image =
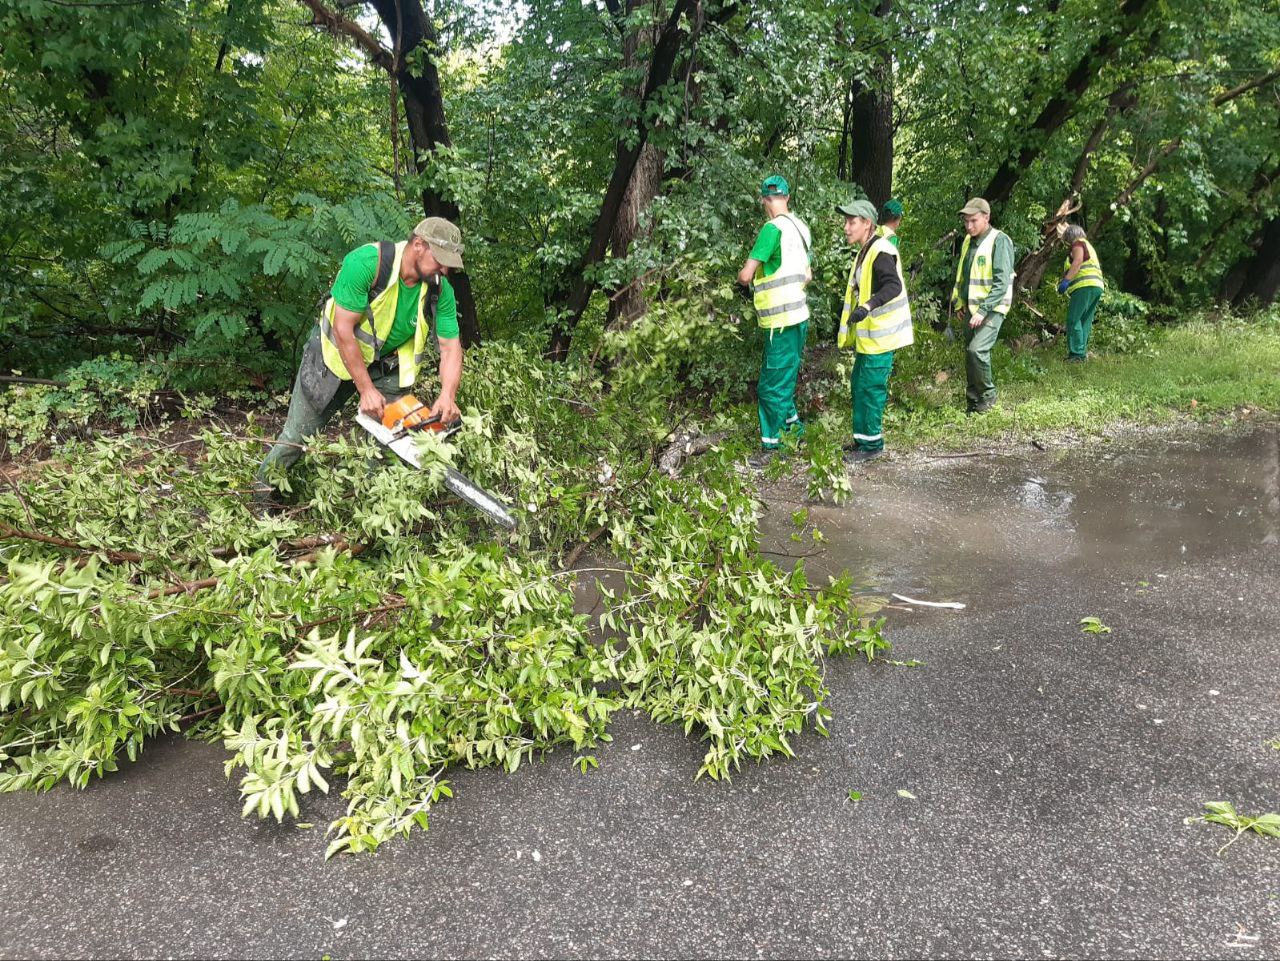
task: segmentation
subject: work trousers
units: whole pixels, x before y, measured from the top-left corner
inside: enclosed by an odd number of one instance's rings
[[[1070,295],[1066,321],[1069,357],[1083,359],[1087,358],[1087,347],[1097,309],[1102,293],[1102,287],[1085,287],[1077,290]]]
[[[287,470],[301,458],[306,441],[326,427],[335,415],[355,393],[354,384],[349,380],[340,381],[330,401],[318,407],[303,388],[303,378],[301,370],[295,380],[285,423],[278,440],[260,464],[255,475],[255,481],[259,486],[270,485],[269,474]],[[377,367],[370,371],[374,387],[385,397],[388,405],[408,391],[399,386],[399,373],[394,368],[384,373]]]
[[[795,391],[809,324],[805,321],[788,327],[760,331],[764,339],[762,362],[757,388],[758,408],[762,448],[771,449],[779,448],[784,432],[803,436],[804,430],[795,403]]]
[[[990,359],[1005,315],[996,311],[986,315],[984,323],[976,328],[970,327],[967,318],[962,319],[966,352],[966,369],[967,381],[966,398],[969,409],[994,402],[997,396]]]
[[[878,451],[884,448],[882,419],[888,393],[888,383],[893,364],[894,351],[878,354],[857,353],[850,377],[852,430],[855,448],[866,451]]]

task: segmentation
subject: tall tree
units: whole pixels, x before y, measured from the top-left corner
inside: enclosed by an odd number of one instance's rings
[[[395,83],[403,102],[406,122],[409,130],[415,167],[421,174],[427,166],[436,148],[452,146],[446,117],[443,96],[436,59],[440,52],[439,36],[423,7],[422,0],[370,0],[393,45],[390,50],[356,22],[348,18],[340,10],[328,8],[321,0],[298,0],[312,12],[315,24],[353,41],[373,63],[382,68]],[[480,337],[474,297],[466,272],[457,272],[450,277],[456,296],[461,337],[467,347],[479,345]],[[456,223],[461,219],[457,203],[425,185],[420,196],[425,216],[444,217]],[[339,2],[343,9],[357,4]]]
[[[870,200],[879,207],[892,195],[894,131],[893,45],[886,35],[877,40],[872,68],[865,74],[859,69],[852,70],[846,93],[839,153],[839,177],[858,184]],[[878,0],[873,16],[881,21],[882,35],[893,8],[893,0]]]
[[[1039,158],[1053,134],[1072,116],[1081,98],[1088,89],[1108,59],[1112,57],[1130,35],[1138,28],[1147,12],[1155,6],[1154,0],[1122,0],[1119,11],[1119,19],[1113,28],[1104,30],[1082,55],[1023,135],[1020,147],[1005,158],[981,194],[994,207],[1007,201],[1024,172]]]
[[[644,143],[621,205],[610,243],[612,255],[616,258],[626,257],[633,242],[640,233],[642,220],[660,189],[665,163],[664,155],[652,141]],[[635,85],[629,94],[633,99],[641,96],[647,77],[648,60],[642,58],[644,53],[656,43],[663,10],[662,0],[628,0],[625,9],[615,0],[611,0],[609,6],[615,17],[622,40],[624,70],[640,73]],[[643,285],[637,281],[632,281],[610,296],[606,326],[631,324],[646,312],[647,306]],[[640,6],[650,6],[653,18],[647,24],[631,25],[631,16]]]
[[[598,282],[590,268],[602,261],[609,247],[625,197],[641,154],[652,130],[647,109],[674,75],[688,34],[685,22],[703,0],[675,0],[670,13],[658,32],[650,58],[643,90],[638,102],[634,125],[620,132],[615,147],[615,163],[596,220],[588,247],[578,263],[572,288],[564,302],[564,312],[553,329],[546,351],[548,358],[561,361],[567,359],[573,333],[586,309]],[[739,3],[722,3],[718,19],[726,19],[739,7]]]

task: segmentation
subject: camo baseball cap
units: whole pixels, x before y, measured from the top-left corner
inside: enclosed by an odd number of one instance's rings
[[[436,217],[428,217],[417,224],[412,233],[427,243],[436,259],[441,265],[454,269],[463,269],[462,255],[464,248],[459,228],[447,219]]]
[[[843,205],[837,205],[836,210],[847,217],[859,217],[877,224],[877,212],[875,207],[870,201],[858,199]]]

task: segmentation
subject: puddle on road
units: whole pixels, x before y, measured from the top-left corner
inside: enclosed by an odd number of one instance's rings
[[[811,576],[851,571],[859,590],[887,594],[894,591],[918,599],[994,604],[1025,593],[1029,578],[1052,590],[1053,576],[1090,568],[1114,571],[1116,577],[1153,577],[1188,560],[1220,557],[1266,544],[1280,545],[1280,433],[1274,427],[1245,436],[1193,443],[1143,442],[1118,450],[1091,448],[1013,456],[872,464],[854,478],[854,497],[843,506],[809,505],[809,527],[818,526],[827,541],[814,545],[806,531],[801,544],[791,541],[793,504],[775,501],[760,522],[766,548],[782,555],[803,555]]]

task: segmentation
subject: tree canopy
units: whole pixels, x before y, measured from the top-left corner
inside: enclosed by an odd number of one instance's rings
[[[763,175],[780,171],[795,185],[794,206],[816,227],[818,331],[830,330],[846,257],[831,203],[850,196],[901,197],[908,212],[901,231],[918,298],[940,295],[948,280],[958,205],[984,192],[1019,249],[1024,296],[1035,298],[1052,246],[1034,257],[1061,212],[1089,229],[1113,283],[1172,311],[1213,302],[1272,302],[1277,290],[1276,174],[1280,172],[1280,8],[1274,0],[992,0],[981,5],[913,0],[776,0],[768,6],[719,0],[531,1],[514,6],[478,0],[224,0],[2,0],[0,148],[7,202],[0,216],[0,330],[13,364],[34,372],[107,350],[141,351],[212,368],[234,361],[239,377],[283,379],[342,253],[365,240],[401,236],[424,212],[457,218],[465,236],[469,269],[459,292],[467,339],[521,337],[557,358],[578,347],[595,355],[604,337],[671,303],[672,347],[715,351],[702,319],[730,309],[731,279],[759,223],[754,191]]]

